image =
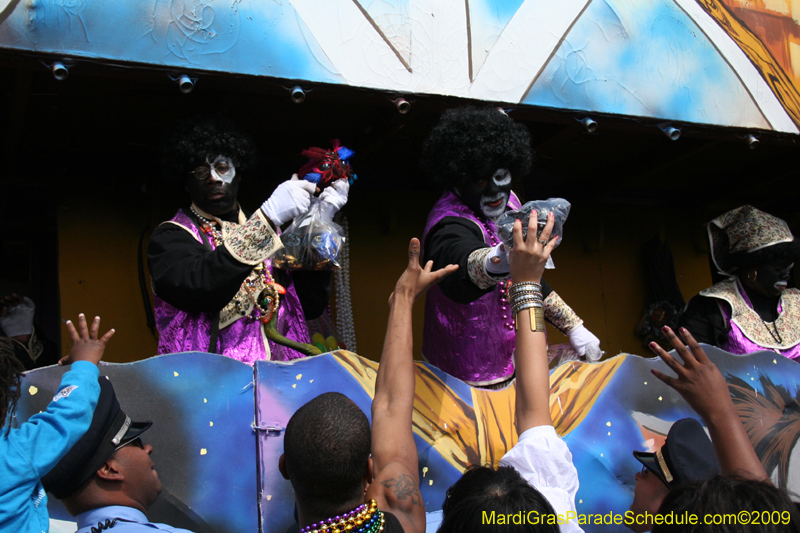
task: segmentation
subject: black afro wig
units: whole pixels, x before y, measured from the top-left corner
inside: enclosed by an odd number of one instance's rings
[[[220,116],[199,116],[177,123],[170,133],[163,148],[163,156],[164,170],[170,179],[182,184],[190,172],[208,160],[212,160],[220,155],[230,158],[237,170],[246,168],[252,161],[255,150],[250,137],[238,130],[230,120]]]
[[[495,107],[462,107],[445,111],[423,145],[421,164],[436,186],[450,189],[490,177],[499,168],[507,168],[513,177],[522,178],[530,171],[533,156],[530,133],[524,125],[516,122]]]

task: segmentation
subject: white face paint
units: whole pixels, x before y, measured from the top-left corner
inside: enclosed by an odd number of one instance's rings
[[[492,179],[498,187],[503,187],[508,185],[511,183],[512,177],[510,173],[507,169],[498,169],[492,177]]]
[[[227,184],[231,183],[236,175],[235,168],[230,158],[223,156],[217,156],[213,161],[209,162],[207,161],[211,167],[210,173],[213,180],[216,181],[221,181]]]
[[[510,172],[506,169],[498,169],[491,178],[491,182],[486,189],[487,194],[481,196],[480,203],[480,208],[485,217],[493,219],[500,216],[504,212],[510,196],[510,187],[512,179]]]

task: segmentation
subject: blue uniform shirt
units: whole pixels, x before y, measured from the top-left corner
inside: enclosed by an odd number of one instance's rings
[[[106,527],[107,520],[109,525],[116,519],[112,527],[108,529],[109,533],[154,533],[161,531],[172,533],[193,533],[188,530],[172,527],[166,524],[150,523],[144,513],[134,508],[122,506],[107,506],[82,513],[77,516],[78,533],[91,533],[92,526],[97,528],[99,523]]]

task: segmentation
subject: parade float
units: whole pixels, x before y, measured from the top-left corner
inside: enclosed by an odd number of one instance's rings
[[[123,177],[98,193],[90,207],[63,197],[51,200],[60,209],[51,229],[59,245],[51,282],[38,290],[59,292],[62,307],[47,304],[58,337],[58,319],[97,302],[128,350],[110,359],[137,363],[103,365],[131,417],[154,420],[151,438],[165,491],[152,517],[197,531],[286,531],[293,523],[291,486],[276,473],[283,429],[293,411],[315,395],[332,390],[346,393],[368,414],[377,363],[370,360],[382,335],[385,313],[366,318],[378,301],[384,306],[397,271],[374,277],[374,259],[421,231],[428,206],[414,207],[421,185],[410,156],[442,108],[478,102],[498,106],[532,126],[542,172],[524,183],[572,199],[591,213],[564,244],[559,270],[583,281],[571,298],[584,297],[611,354],[636,351],[632,330],[645,304],[636,250],[619,245],[625,237],[680,233],[676,254],[684,295],[709,286],[704,247],[691,229],[722,210],[707,193],[722,190],[725,206],[758,193],[753,184],[764,184],[780,207],[772,211],[792,222],[797,138],[800,124],[800,15],[790,1],[690,0],[484,0],[480,1],[392,0],[273,1],[221,0],[0,0],[0,66],[7,98],[6,159],[61,176],[91,180],[91,171],[74,165],[95,156],[94,140],[120,149],[99,162]],[[219,99],[230,109],[275,132],[262,138],[276,151],[305,149],[313,127],[340,137],[359,152],[359,185],[374,196],[352,201],[372,208],[381,193],[383,219],[351,216],[353,298],[362,355],[340,350],[287,365],[263,361],[252,367],[212,354],[188,353],[151,358],[154,343],[142,316],[134,254],[143,226],[149,227],[160,204],[138,158],[153,161],[151,134],[179,115]],[[694,414],[678,395],[648,373],[663,363],[624,353],[597,364],[570,362],[551,370],[551,412],[557,431],[570,445],[581,480],[576,509],[585,514],[624,513],[631,501],[637,463],[630,451],[660,447],[672,421]],[[445,491],[469,464],[495,464],[514,443],[513,386],[495,392],[475,389],[420,362],[414,420],[426,510],[440,510]],[[779,486],[797,491],[800,484],[794,463],[800,371],[794,362],[766,352],[735,358],[710,347],[708,356],[721,368],[757,451]],[[64,370],[50,367],[29,373],[24,381],[20,420],[45,408]],[[136,193],[149,184],[148,197],[127,211],[102,204],[119,195]],[[106,248],[87,254],[77,252],[86,228],[109,228],[97,238]],[[98,264],[92,272],[115,273],[113,286],[84,284],[87,257]],[[687,208],[703,214],[672,216],[671,207],[689,190],[698,200]],[[383,182],[403,185],[401,217]],[[29,180],[35,195],[47,197],[51,178]],[[57,521],[71,520],[55,500],[50,515]],[[612,298],[631,303],[623,310],[607,304]],[[94,99],[112,107],[108,120]],[[118,156],[135,172],[110,164]],[[660,221],[649,223],[655,205],[661,210]],[[296,158],[275,166],[295,169]]]

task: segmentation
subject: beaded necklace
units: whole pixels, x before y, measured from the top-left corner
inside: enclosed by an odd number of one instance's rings
[[[781,336],[776,323],[772,323],[775,331],[773,332],[769,327],[767,322],[762,319],[762,323],[767,331],[776,343],[782,346],[783,344],[782,336]]]
[[[241,284],[250,297],[254,304],[252,318],[265,324],[269,322],[274,314],[280,307],[280,296],[286,293],[286,289],[274,281],[265,262],[254,266],[255,275],[262,277],[266,288],[256,295],[256,281],[249,277]],[[223,244],[223,235],[215,226],[215,222],[200,215],[194,208],[190,207],[191,212],[196,216],[201,223],[200,228],[214,242],[215,248]],[[237,301],[235,306],[240,313],[244,311],[242,304]]]
[[[513,330],[515,326],[515,321],[514,317],[509,315],[508,308],[508,300],[507,295],[508,289],[512,283],[511,278],[497,283],[501,309],[504,322],[504,327],[508,330]],[[489,235],[491,247],[495,247],[499,243],[495,233],[488,224],[488,219],[481,217],[479,217],[487,235]]]
[[[349,251],[350,246],[349,227],[347,218],[343,215],[339,222],[343,230],[345,238],[338,261],[342,267],[334,273],[334,288],[336,296],[336,327],[347,350],[357,353],[356,337],[354,328],[352,303],[351,298]]]
[[[372,499],[366,504],[362,504],[348,513],[315,523],[300,530],[300,533],[378,533],[384,530],[385,518],[383,512],[378,510],[376,500]]]

